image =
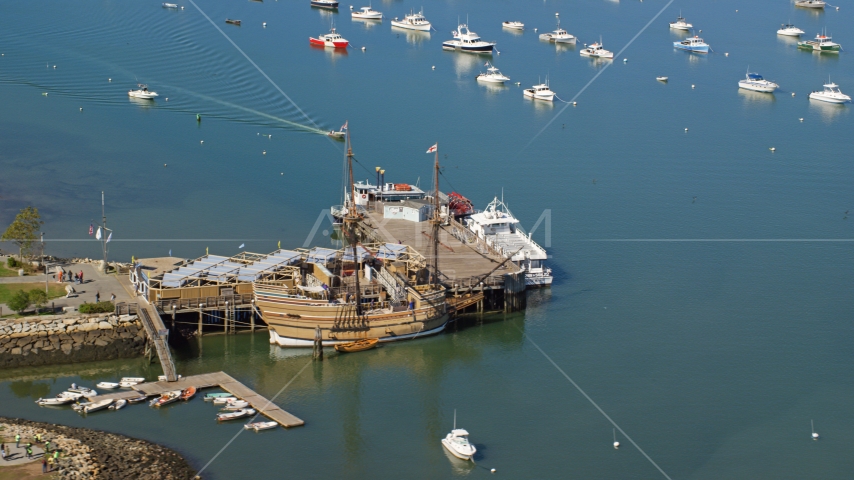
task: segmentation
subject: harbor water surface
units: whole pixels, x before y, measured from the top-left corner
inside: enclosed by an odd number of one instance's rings
[[[444,191],[459,191],[481,208],[501,194],[526,229],[544,219],[532,235],[548,248],[556,278],[552,289],[531,293],[525,313],[468,319],[444,334],[311,364],[308,352],[270,347],[266,334],[209,337],[177,346],[178,370],[185,375],[222,369],[269,399],[293,379],[275,402],[307,422],[303,428],[241,434],[223,450],[242,425],[215,423],[213,406],[197,400],[156,411],[142,405],[82,418],[69,410],[38,408],[32,401],[79,383],[88,385],[129,375],[156,376],[159,368],[134,360],[0,372],[0,414],[113,431],[170,445],[204,470],[203,477],[400,478],[484,477],[494,467],[503,478],[850,478],[854,469],[854,383],[852,379],[852,220],[846,214],[854,205],[851,108],[806,100],[829,79],[854,93],[854,71],[847,53],[821,55],[797,50],[794,41],[774,35],[789,20],[812,37],[825,27],[843,47],[853,45],[851,8],[811,13],[788,2],[674,1],[635,40],[634,36],[668,4],[664,1],[424,2],[424,13],[437,29],[428,35],[390,29],[389,21],[423,5],[406,1],[378,1],[384,22],[353,22],[347,3],[336,13],[310,8],[307,2],[188,0],[178,10],[162,9],[159,1],[5,1],[0,4],[0,152],[4,222],[26,205],[38,206],[44,217],[48,254],[98,258],[101,250],[87,228],[100,217],[100,191],[106,194],[111,260],[171,255],[236,254],[241,244],[252,253],[331,243],[325,210],[341,199],[343,146],[321,134],[350,122],[358,179],[375,179],[375,166],[383,167],[387,181],[430,184],[432,157],[423,152],[438,141]],[[472,30],[498,46],[492,61],[512,82],[491,89],[474,81],[488,58],[441,51],[441,44],[466,17]],[[452,427],[454,411],[479,451],[474,464],[449,459],[438,442]],[[671,44],[685,36],[667,28],[680,11],[714,50],[704,56],[675,51]],[[333,24],[353,45],[346,53],[309,47],[308,37],[326,33]],[[750,68],[781,85],[774,95],[739,91],[736,84]],[[580,45],[565,47],[540,42],[535,34],[554,29],[556,12]],[[520,91],[546,78],[563,103],[531,103]],[[611,63],[579,57],[579,49],[601,37],[607,49],[620,53]],[[140,82],[161,95],[154,103],[129,102],[126,91]],[[618,451],[611,446],[613,426],[603,412],[625,432]],[[524,34],[501,30],[505,19],[525,22]],[[811,418],[822,440],[810,439]],[[226,25],[225,18],[242,19],[242,27]]]

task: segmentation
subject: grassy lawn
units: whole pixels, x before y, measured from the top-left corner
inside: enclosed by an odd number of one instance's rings
[[[0,284],[0,303],[5,303],[16,293],[21,290],[28,291],[34,289],[44,290],[44,283],[17,283],[13,284]],[[48,298],[58,298],[66,295],[65,286],[64,284],[49,283]]]
[[[0,277],[13,277],[18,276],[17,269],[13,270],[14,269],[9,269],[6,264],[0,264]]]

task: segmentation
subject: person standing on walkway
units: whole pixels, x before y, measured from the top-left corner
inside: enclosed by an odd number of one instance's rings
[[[95,297],[96,303],[99,303],[100,301],[100,296],[99,292],[96,292]]]
[[[63,281],[63,276],[64,272],[60,269],[57,275],[58,275],[58,283],[62,283]]]
[[[80,284],[82,285],[84,282],[82,269],[79,273]]]
[[[48,439],[45,443],[45,452],[48,453],[50,452],[50,443],[51,443]]]
[[[115,302],[116,298],[116,295],[115,294],[111,294],[110,300],[111,302]]]
[[[16,447],[20,447],[20,438],[21,438],[20,434],[17,434],[15,435]]]
[[[2,460],[5,461],[6,461],[6,452],[5,448],[1,450],[0,451],[0,457],[2,457]]]
[[[42,471],[43,473],[47,473],[47,461],[44,457],[43,459],[42,466]]]
[[[29,447],[27,447],[26,450],[26,454],[27,458],[32,458],[32,449]]]

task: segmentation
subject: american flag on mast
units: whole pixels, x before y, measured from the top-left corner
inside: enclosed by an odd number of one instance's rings
[[[426,152],[427,153],[432,153],[437,152],[438,148],[438,143],[430,147]]]
[[[348,126],[348,121],[345,121],[345,123],[341,128],[340,130],[342,131],[346,131]]]
[[[90,224],[89,230],[89,234],[90,236],[93,235],[94,231],[94,229],[93,224]]]

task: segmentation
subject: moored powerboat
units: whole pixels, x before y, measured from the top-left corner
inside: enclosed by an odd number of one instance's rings
[[[403,19],[399,19],[396,17],[391,21],[391,25],[395,27],[413,30],[424,31],[430,31],[432,27],[429,21],[423,16],[423,8],[418,14],[411,10],[410,14],[405,15]]]
[[[826,4],[823,0],[796,0],[795,5],[797,7],[816,9],[824,9]]]
[[[128,403],[128,401],[124,399],[119,399],[113,404],[109,406],[109,409],[114,410],[120,410],[120,409],[125,407]]]
[[[253,415],[257,412],[251,408],[246,408],[233,412],[221,413],[217,414],[217,421],[225,421],[237,419]]]
[[[516,30],[523,30],[525,25],[521,22],[517,21],[504,21],[506,22],[502,22],[502,27],[505,28]]]
[[[209,393],[204,395],[203,400],[207,402],[212,401],[218,398],[233,398],[233,394],[224,392],[219,392],[215,393]]]
[[[133,404],[138,403],[144,402],[147,398],[145,395],[139,395],[139,396],[128,398],[128,402]]]
[[[336,48],[345,48],[348,46],[349,42],[336,32],[336,28],[332,27],[330,33],[318,36],[318,38],[310,37],[310,44],[316,46]]]
[[[266,430],[276,428],[278,425],[278,423],[273,421],[267,421],[263,422],[259,422],[251,423],[244,425],[244,429],[251,430],[259,431]]]
[[[805,32],[790,23],[781,25],[781,28],[776,31],[778,35],[799,37],[805,33]]]
[[[119,388],[120,384],[116,382],[99,382],[96,386],[96,387],[106,389],[114,389]]]
[[[213,399],[212,402],[215,405],[225,405],[231,402],[238,401],[238,399],[232,395],[229,394],[229,396],[221,396]]]
[[[134,90],[129,90],[128,95],[133,98],[144,99],[153,99],[159,95],[155,92],[149,91],[147,85],[143,84],[138,84],[138,89]]]
[[[851,101],[851,97],[842,93],[837,84],[830,82],[822,87],[825,88],[821,91],[815,91],[809,94],[809,98],[812,100],[816,100],[831,103],[839,104],[846,103]]]
[[[162,3],[162,7],[164,8],[173,9],[177,9],[178,7],[178,5],[177,4],[169,3]]]
[[[831,36],[824,34],[817,34],[815,40],[798,41],[798,48],[822,52],[833,53],[838,53],[842,48],[840,44],[833,42]]]
[[[580,53],[581,56],[612,59],[614,57],[614,53],[603,48],[602,43],[600,38],[600,42],[591,44],[587,47],[581,50]]]
[[[312,7],[322,8],[329,9],[337,9],[340,3],[336,0],[311,0],[310,2]]]
[[[693,28],[693,25],[687,22],[685,18],[681,16],[681,11],[675,22],[670,22],[670,28],[677,30],[687,31]]]
[[[496,43],[483,41],[475,32],[469,30],[467,24],[459,24],[457,30],[453,32],[454,39],[443,42],[442,48],[446,50],[451,50],[469,53],[484,54],[491,54]]]
[[[570,34],[565,30],[560,27],[560,20],[558,17],[557,23],[557,27],[555,31],[544,33],[539,35],[539,39],[542,40],[556,43],[560,43],[575,44],[577,40],[576,37]]]
[[[555,93],[550,90],[548,83],[548,77],[545,83],[532,86],[532,88],[526,89],[523,91],[523,95],[528,98],[545,101],[552,102],[554,98]]]
[[[488,62],[486,62],[487,72],[478,74],[476,78],[477,81],[485,82],[490,83],[503,83],[511,79],[500,72],[498,68],[492,65]]]
[[[187,401],[191,399],[196,393],[197,389],[193,386],[191,386],[181,391],[180,399],[183,401]]]
[[[674,42],[674,47],[681,50],[697,53],[708,53],[711,47],[703,41],[703,39],[697,36],[694,36],[678,42]]]
[[[79,404],[72,407],[80,413],[90,413],[107,408],[114,403],[114,399],[106,399],[96,402],[90,402]]]
[[[469,433],[465,430],[456,428],[456,410],[454,413],[454,426],[452,430],[446,437],[441,440],[442,445],[452,454],[458,458],[465,460],[471,460],[476,452],[476,448],[470,443],[468,437]]]
[[[371,6],[366,7],[361,7],[359,11],[351,11],[351,17],[353,18],[375,20],[382,20],[383,16],[381,12],[373,10]]]
[[[225,406],[221,408],[221,411],[237,411],[248,407],[251,405],[247,401],[243,400],[235,400],[231,402],[228,402]]]
[[[71,397],[61,397],[57,397],[49,398],[39,398],[35,403],[41,406],[63,405],[67,404],[72,403],[75,399]]]
[[[164,406],[177,401],[181,398],[181,390],[164,392],[161,396],[153,400],[150,405],[155,407],[159,407]]]
[[[770,93],[774,92],[779,86],[778,84],[764,79],[760,74],[747,72],[745,79],[739,81],[738,84],[740,88],[757,92]]]

